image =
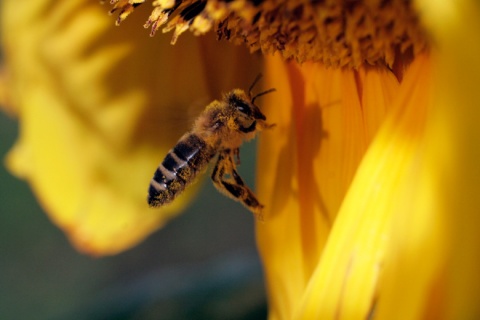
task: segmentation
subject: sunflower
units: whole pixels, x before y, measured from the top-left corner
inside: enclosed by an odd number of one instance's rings
[[[263,110],[276,129],[262,133],[259,144],[257,183],[258,197],[265,203],[264,221],[256,224],[257,240],[266,275],[270,319],[421,319],[474,319],[479,317],[480,233],[476,231],[480,213],[477,191],[480,184],[480,120],[478,86],[480,79],[480,40],[474,30],[480,30],[480,8],[475,1],[273,1],[157,0],[144,24],[152,35],[171,32],[170,45],[166,41],[129,37],[140,11],[150,2],[143,0],[111,1],[121,32],[112,30],[99,5],[78,0],[54,5],[47,1],[21,4],[5,0],[3,29],[10,83],[9,97],[22,124],[20,139],[6,161],[14,173],[28,180],[54,221],[64,229],[77,247],[92,254],[112,254],[134,245],[165,222],[188,201],[189,194],[172,207],[163,208],[145,219],[142,189],[157,161],[178,136],[166,128],[158,129],[157,122],[169,123],[197,98],[211,98],[231,83],[233,77],[251,78],[259,65],[227,43],[240,44],[263,56],[266,87],[275,87],[278,93],[265,96]],[[182,35],[188,31],[197,36],[212,32],[222,43],[221,49],[205,37]],[[21,71],[34,52],[36,59],[28,73]],[[145,172],[124,175],[133,168],[147,168]],[[12,28],[29,38],[19,41]],[[120,232],[130,235],[121,241],[116,238]],[[151,138],[156,134],[164,137],[161,142]],[[126,177],[129,183],[117,183]]]

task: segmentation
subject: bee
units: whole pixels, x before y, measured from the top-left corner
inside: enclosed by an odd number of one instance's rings
[[[168,153],[156,170],[149,186],[147,199],[150,207],[160,207],[171,202],[206,169],[213,158],[218,156],[211,175],[215,187],[222,193],[240,202],[253,213],[260,217],[263,206],[237,172],[236,167],[240,162],[239,149],[243,142],[253,139],[259,131],[275,126],[266,122],[266,117],[255,104],[255,99],[276,90],[274,88],[261,92],[252,97],[252,90],[262,75],[258,75],[250,87],[247,94],[244,90],[235,89],[223,95],[222,100],[215,100],[208,105],[195,121],[192,129],[181,137],[178,142]]]

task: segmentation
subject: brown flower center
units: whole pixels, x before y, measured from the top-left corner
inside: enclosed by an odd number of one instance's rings
[[[372,64],[383,63],[393,66],[396,55],[408,53],[418,53],[426,48],[426,39],[411,2],[404,0],[362,1],[346,0],[342,1],[326,0],[249,0],[156,0],[152,2],[154,9],[144,27],[151,27],[151,36],[163,26],[162,32],[174,31],[172,43],[175,43],[179,35],[189,29],[196,35],[203,34],[214,29],[218,39],[225,39],[237,44],[245,43],[252,52],[260,50],[264,53],[280,52],[285,59],[294,59],[300,62],[309,61],[320,61],[331,66],[340,66],[357,67],[364,63]],[[124,20],[135,8],[147,0],[112,0],[114,7],[111,11],[120,10],[117,24]]]

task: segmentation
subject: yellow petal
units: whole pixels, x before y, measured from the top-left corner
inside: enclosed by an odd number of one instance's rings
[[[452,12],[440,12],[432,27],[433,32],[439,42],[439,94],[435,96],[435,106],[438,106],[438,113],[428,133],[432,143],[432,148],[427,159],[426,166],[437,164],[433,169],[438,195],[437,199],[441,199],[442,212],[449,226],[451,253],[447,261],[448,274],[445,289],[447,301],[451,302],[446,309],[446,319],[472,319],[480,317],[480,282],[478,278],[478,270],[480,270],[480,234],[477,229],[480,222],[480,201],[478,195],[480,188],[480,132],[479,128],[480,118],[480,94],[478,87],[480,80],[480,64],[478,58],[480,54],[480,37],[477,32],[480,28],[480,7],[477,1],[448,1],[452,8]],[[432,10],[434,5],[428,1]]]
[[[426,112],[428,104],[431,75],[428,58],[419,56],[407,72],[398,92],[393,108],[363,160],[342,205],[320,261],[304,296],[298,315],[299,319],[315,317],[325,319],[364,319],[374,312],[376,300],[382,301],[384,297],[381,290],[377,293],[378,281],[383,278],[383,269],[393,263],[396,251],[387,250],[392,228],[398,227],[396,219],[398,215],[410,217],[411,205],[409,200],[416,189],[412,184],[415,180],[418,158],[421,154],[423,145],[422,141]]]
[[[327,112],[322,110],[320,118],[309,111],[307,94],[301,95],[315,81],[311,74],[320,74],[314,65],[299,73],[292,65],[279,71],[271,69],[273,81],[283,77],[291,80],[279,86],[288,93],[282,98],[270,101],[282,114],[274,120],[280,124],[275,137],[265,134],[259,171],[265,175],[259,183],[262,196],[271,200],[271,208],[266,215],[265,225],[258,225],[258,238],[267,276],[272,319],[291,319],[293,314],[299,319],[422,319],[477,319],[480,314],[480,283],[477,276],[480,265],[480,235],[478,231],[480,206],[478,195],[480,184],[480,134],[478,128],[480,121],[478,84],[480,80],[480,42],[478,38],[480,7],[474,1],[418,1],[417,6],[434,40],[431,54],[418,54],[397,90],[369,90],[363,83],[362,69],[356,76],[359,91],[363,94],[362,112],[371,113],[363,122],[366,139],[361,137],[354,141],[366,144],[373,138],[372,143],[361,163],[350,187],[343,192],[333,180],[331,186],[338,196],[345,197],[337,215],[327,214],[332,197],[325,197],[325,210],[307,210],[322,197],[321,186],[329,179],[320,179],[312,168],[320,168],[319,159],[326,146],[324,133],[314,129],[328,127]],[[354,110],[342,117],[352,131],[360,133]],[[339,156],[337,171],[327,165],[321,167],[338,173],[356,169]],[[336,79],[332,72],[323,87],[333,93],[329,86]],[[333,226],[329,234],[325,217],[333,219]],[[346,154],[355,163],[356,153]],[[355,105],[354,100],[347,97],[349,106]],[[384,103],[376,102],[381,96]],[[385,109],[392,104],[393,110]]]
[[[220,49],[210,48],[210,43],[186,36],[175,46],[170,46],[165,39],[151,39],[140,26],[141,16],[119,27],[114,27],[114,21],[105,13],[109,10],[95,1],[77,0],[62,2],[48,0],[32,1],[4,1],[2,9],[2,27],[12,102],[17,106],[20,123],[20,137],[6,160],[12,172],[28,181],[52,220],[61,227],[79,250],[97,255],[117,253],[139,242],[183,207],[195,188],[191,188],[184,198],[167,207],[157,210],[149,209],[146,203],[146,192],[153,173],[167,151],[190,126],[190,121],[209,99],[212,94],[218,95],[221,89],[231,89],[233,77],[230,72],[239,72],[240,66],[229,67],[238,57],[234,49],[224,50],[224,56],[214,59],[208,53]],[[223,74],[208,79],[205,64],[215,61],[215,69],[223,70]],[[239,80],[252,76],[242,72]]]
[[[378,129],[392,102],[398,83],[394,76],[385,68],[362,68],[358,71],[343,69],[326,68],[320,64],[306,64],[284,63],[277,57],[267,60],[267,82],[276,87],[278,92],[265,98],[266,112],[270,121],[278,124],[272,131],[263,133],[259,150],[259,198],[264,200],[267,205],[265,212],[265,223],[257,225],[257,239],[266,271],[272,319],[288,319],[292,317],[318,263],[331,229],[337,218],[337,213],[365,151]]]
[[[379,301],[378,316],[382,317],[395,311],[399,319],[477,319],[480,315],[480,283],[477,278],[480,267],[480,236],[478,230],[480,219],[480,202],[478,196],[480,185],[480,132],[478,128],[480,121],[478,84],[480,80],[480,65],[477,58],[480,53],[480,41],[477,31],[480,27],[480,8],[476,1],[424,1],[418,3],[423,18],[435,41],[434,54],[434,89],[429,107],[431,111],[425,133],[424,156],[418,167],[416,179],[418,186],[417,195],[411,198],[412,208],[409,218],[397,219],[402,222],[394,236],[391,247],[397,254],[392,264],[399,267],[386,269],[384,277],[390,280],[385,286],[386,299]]]

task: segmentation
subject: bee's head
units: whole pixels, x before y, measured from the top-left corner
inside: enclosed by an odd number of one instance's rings
[[[245,91],[238,89],[232,91],[228,94],[227,99],[229,106],[234,109],[234,111],[238,117],[243,118],[248,121],[262,120],[266,120],[265,116],[255,104],[255,99],[268,93],[276,90],[274,88],[258,93],[252,97],[252,90],[255,85],[262,76],[260,73],[255,79],[252,84],[248,90],[248,95]]]
[[[239,119],[244,119],[245,121],[266,120],[265,116],[257,106],[253,103],[251,98],[244,91],[239,89],[235,89],[228,94],[227,101],[229,106],[235,117]]]
[[[240,131],[247,133],[255,130],[257,120],[261,121],[265,121],[266,117],[254,103],[256,98],[276,90],[274,88],[261,92],[252,97],[252,89],[261,77],[263,75],[259,74],[249,88],[248,94],[244,91],[239,89],[235,89],[228,94],[226,98],[228,104],[239,127]]]

